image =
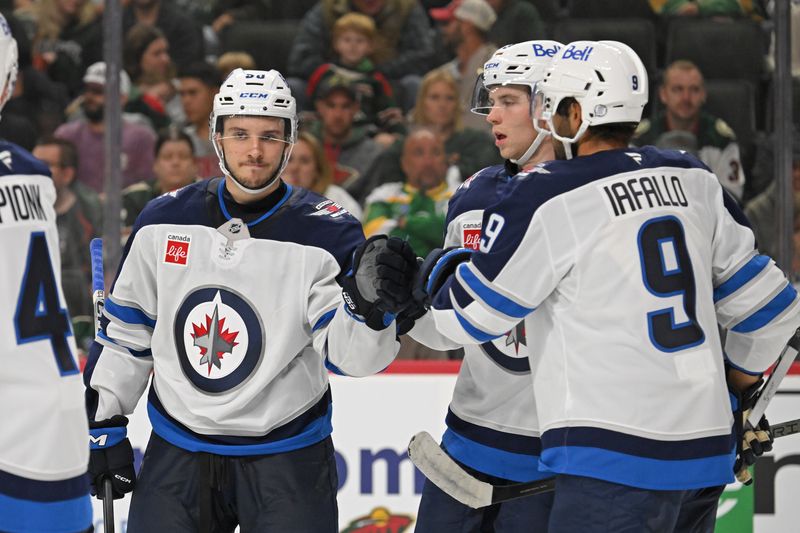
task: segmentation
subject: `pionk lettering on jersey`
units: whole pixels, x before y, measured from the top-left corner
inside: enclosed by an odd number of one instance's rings
[[[28,184],[14,184],[0,187],[0,223],[9,222],[13,221],[18,222],[32,219],[39,220],[46,220],[45,211],[42,206],[40,190],[38,185]]]

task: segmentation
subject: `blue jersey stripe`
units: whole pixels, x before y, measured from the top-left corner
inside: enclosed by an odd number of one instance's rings
[[[156,321],[148,316],[142,311],[136,308],[119,305],[115,303],[112,299],[109,298],[105,300],[105,312],[127,324],[137,324],[144,325],[152,329],[155,327]]]
[[[483,331],[473,325],[457,311],[454,311],[455,315],[461,326],[470,336],[481,342],[487,342],[501,337],[503,335],[494,335]]]
[[[316,323],[312,328],[312,332],[316,331],[327,325],[334,317],[337,309],[333,309],[322,315]]]
[[[792,304],[797,297],[797,293],[793,286],[788,285],[763,307],[757,311],[752,315],[732,328],[733,331],[740,333],[747,333],[755,331],[765,326]]]
[[[148,402],[148,414],[154,431],[161,437],[172,444],[190,452],[204,452],[227,456],[248,456],[281,453],[306,447],[321,441],[332,433],[332,425],[331,421],[332,409],[330,403],[326,414],[310,423],[296,435],[280,440],[258,444],[215,444],[199,438],[193,434],[178,427],[161,414],[152,404]]]
[[[14,498],[0,494],[0,531],[29,532],[60,532],[69,533],[88,530],[92,524],[92,507],[87,485],[86,495],[62,501],[46,502],[32,501]]]
[[[519,319],[523,318],[535,310],[535,308],[529,308],[518,304],[509,298],[495,291],[483,283],[469,268],[465,263],[458,266],[458,271],[464,281],[471,290],[475,293],[487,304],[494,309],[508,316]]]
[[[534,455],[518,454],[483,445],[460,435],[449,429],[443,434],[442,443],[448,454],[457,461],[480,472],[501,478],[517,482],[533,481],[551,476],[550,472],[541,472],[538,468],[538,457]]]
[[[724,435],[677,441],[665,441],[636,436],[606,429],[589,427],[570,427],[548,430],[542,436],[542,448],[567,447],[587,447],[600,448],[628,455],[667,460],[688,460],[716,456],[726,454],[736,443],[732,433]]]
[[[43,502],[54,502],[74,499],[89,493],[89,480],[86,474],[63,480],[51,481],[34,480],[16,475],[0,470],[0,495],[16,499]]]
[[[738,290],[764,270],[770,263],[770,257],[763,255],[757,255],[752,258],[732,276],[726,281],[718,287],[714,289],[713,294],[714,302],[717,302],[729,296]]]
[[[448,409],[445,423],[451,430],[460,435],[482,445],[516,454],[522,454],[532,456],[538,456],[541,451],[541,440],[537,437],[520,435],[505,432],[467,422]]]

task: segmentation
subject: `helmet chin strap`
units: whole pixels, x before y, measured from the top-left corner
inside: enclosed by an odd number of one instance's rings
[[[529,147],[519,158],[515,159],[510,159],[511,162],[515,164],[521,168],[530,160],[538,149],[541,144],[548,135],[548,134],[543,131],[539,131],[536,137],[532,143]]]
[[[559,135],[555,131],[554,125],[552,123],[552,118],[548,120],[551,128],[552,135],[556,140],[560,141],[565,151],[565,156],[567,160],[573,159],[572,145],[578,141],[584,134],[590,125],[584,120],[573,137],[569,138]]]

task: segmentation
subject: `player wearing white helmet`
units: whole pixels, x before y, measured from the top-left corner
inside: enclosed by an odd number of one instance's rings
[[[464,346],[465,354],[446,419],[448,428],[442,438],[442,445],[450,455],[476,476],[496,485],[536,480],[549,475],[538,470],[539,429],[530,383],[530,370],[524,324],[520,323],[507,331],[501,338],[478,345]],[[464,183],[449,201],[445,247],[478,249],[484,210],[504,196],[510,188],[514,177],[520,170],[553,159],[553,150],[547,131],[537,132],[533,119],[538,84],[561,44],[554,41],[536,40],[509,45],[500,49],[485,63],[483,74],[477,79],[472,99],[472,112],[483,116],[491,124],[497,148],[507,163],[482,169]],[[446,531],[475,532],[491,530],[497,532],[546,530],[553,493],[472,510],[448,496],[428,480],[424,487],[415,530],[420,533]],[[410,334],[415,340],[439,349],[458,347],[437,332],[430,317],[422,317]]]
[[[54,206],[56,194],[48,166],[14,143],[0,140],[0,246],[4,251],[0,260],[0,290],[6,297],[6,304],[0,308],[0,397],[4,409],[0,432],[0,531],[18,532],[49,531],[88,531],[92,526],[92,513],[87,476],[88,449],[86,438],[87,426],[76,347],[61,285],[60,251]],[[11,97],[17,74],[17,44],[4,17],[0,14],[0,111]]]
[[[210,130],[224,176],[192,184],[151,201],[137,218],[112,289],[106,301],[101,331],[92,347],[84,376],[92,437],[90,472],[93,484],[104,477],[112,478],[116,497],[133,490],[127,531],[231,531],[238,524],[243,531],[338,532],[336,496],[338,485],[331,436],[331,401],[327,370],[359,376],[385,369],[398,350],[394,317],[375,306],[378,294],[391,298],[392,286],[366,286],[357,280],[362,269],[380,264],[380,251],[388,247],[409,260],[386,266],[402,279],[404,265],[415,265],[416,258],[399,239],[365,240],[359,222],[337,204],[304,189],[291,187],[280,179],[297,133],[296,104],[279,72],[237,69],[227,78],[215,100]],[[133,474],[133,458],[124,427],[153,373],[147,408],[153,431],[138,478]]]
[[[745,217],[708,168],[692,155],[676,151],[627,147],[647,99],[647,79],[641,61],[629,47],[620,43],[579,41],[565,46],[555,57],[541,85],[542,117],[550,126],[559,160],[547,162],[516,178],[510,192],[484,212],[480,250],[465,259],[453,253],[427,258],[414,285],[415,300],[427,302],[438,332],[466,345],[498,338],[524,318],[541,439],[540,467],[556,476],[556,491],[547,531],[559,533],[614,531],[713,532],[719,494],[732,479],[740,442],[741,413],[732,414],[727,377],[740,410],[752,405],[760,373],[771,365],[800,322],[800,300],[795,289],[769,258],[759,254]],[[723,352],[718,326],[728,329]],[[766,435],[763,417],[757,430]]]

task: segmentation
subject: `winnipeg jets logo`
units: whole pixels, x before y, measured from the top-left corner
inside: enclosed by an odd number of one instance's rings
[[[515,328],[506,333],[505,346],[514,346],[515,353],[519,355],[519,346],[522,345],[527,346],[524,322],[520,322]]]
[[[639,165],[641,165],[642,157],[642,155],[638,153],[632,152],[626,152],[625,154],[628,156]]]
[[[8,169],[12,169],[12,155],[10,151],[7,150],[5,151],[0,152],[0,160]]]
[[[225,288],[217,287],[203,287],[191,292],[179,306],[174,325],[176,347],[183,372],[192,384],[201,390],[214,393],[223,392],[237,386],[251,376],[262,356],[265,344],[263,324],[254,307],[243,296]]]
[[[225,354],[230,353],[237,344],[235,340],[239,332],[232,332],[224,328],[225,318],[219,319],[219,306],[215,304],[212,316],[206,315],[204,324],[192,324],[194,331],[191,336],[194,338],[194,346],[199,348],[202,356],[199,362],[200,365],[206,364],[208,368],[208,375],[211,375],[212,365],[218,369],[222,369],[222,360]]]

